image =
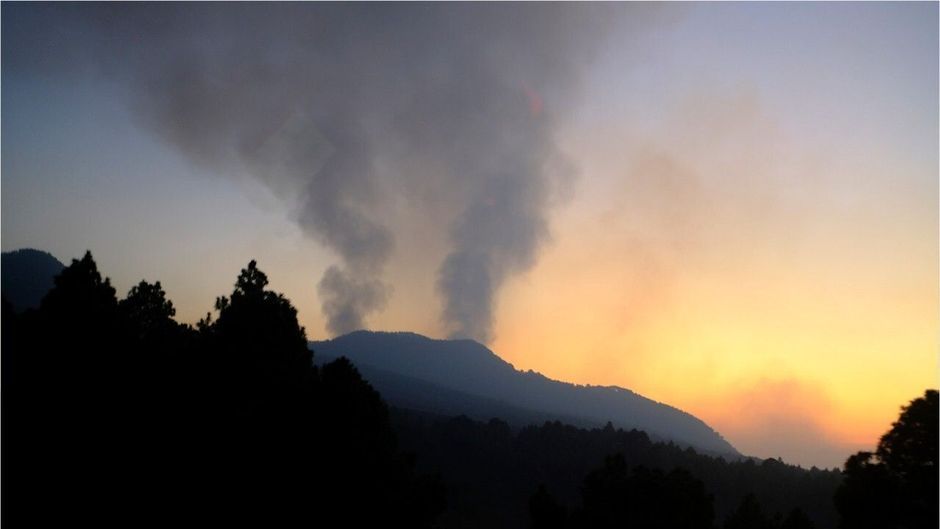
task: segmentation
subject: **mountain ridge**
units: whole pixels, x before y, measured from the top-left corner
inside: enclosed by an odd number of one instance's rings
[[[64,269],[65,265],[50,253],[32,248],[24,248],[2,253],[0,257],[0,288],[3,298],[17,311],[38,307],[42,298],[53,286],[55,276]]]
[[[534,370],[519,370],[484,345],[469,339],[441,340],[406,331],[390,332],[356,331],[330,340],[308,343],[315,351],[314,360],[347,356],[393,406],[448,415],[466,415],[480,419],[498,417],[520,426],[554,420],[587,428],[611,422],[621,428],[642,430],[653,438],[693,447],[707,453],[732,457],[743,457],[736,449],[702,420],[669,404],[655,401],[624,387],[575,384],[552,379]],[[37,250],[23,249],[3,253],[3,297],[16,311],[37,306],[63,265],[53,255]]]
[[[367,379],[370,372],[378,377],[371,381],[383,395],[387,394],[391,405],[397,405],[396,396],[402,391],[398,384],[382,375],[383,371],[403,375],[451,390],[496,401],[502,401],[518,409],[531,411],[533,415],[572,420],[581,426],[602,425],[609,421],[621,428],[636,428],[656,437],[718,455],[741,457],[740,453],[716,431],[699,418],[675,407],[643,396],[627,388],[616,386],[581,385],[552,379],[534,370],[519,370],[482,344],[471,340],[441,340],[406,331],[391,332],[356,331],[329,340],[309,342],[316,360],[318,355],[332,358],[346,356],[363,371]],[[448,407],[434,401],[442,395],[428,395],[424,404],[428,411]]]

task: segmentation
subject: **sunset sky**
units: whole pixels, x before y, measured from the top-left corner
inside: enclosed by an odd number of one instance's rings
[[[278,71],[280,48],[252,49],[246,63],[270,67],[270,77],[251,82],[249,96],[225,94],[233,70],[218,34],[239,38],[238,15],[196,34],[190,26],[155,30],[148,17],[120,9],[86,18],[80,5],[67,9],[3,4],[2,249],[39,248],[66,262],[89,249],[122,295],[139,279],[161,280],[182,321],[194,322],[211,309],[215,297],[229,292],[239,269],[253,258],[295,305],[310,340],[329,337],[323,282],[333,266],[357,287],[376,286],[382,298],[363,313],[366,327],[377,330],[408,330],[440,338],[465,330],[517,367],[575,383],[617,385],[691,412],[713,426],[743,453],[832,468],[856,450],[872,448],[903,405],[938,382],[938,3],[704,3],[616,6],[616,17],[574,16],[499,16],[498,29],[469,35],[437,57],[420,47],[397,56],[378,50],[375,60],[357,47],[350,63],[324,61],[302,77]],[[209,125],[184,143],[177,106],[146,102],[187,85],[165,74],[198,49],[223,102],[209,118],[240,131],[269,108],[254,101],[295,97],[291,79],[316,84],[318,67],[378,109],[335,115],[312,102],[296,119],[304,132],[309,117],[329,139],[334,121],[356,115],[375,147],[374,176],[351,194],[370,220],[393,235],[393,243],[374,267],[329,234],[321,216],[306,222],[310,200],[273,154],[228,158]],[[463,198],[470,196],[498,212],[504,196],[456,169],[490,170],[476,159],[526,166],[525,186],[508,185],[505,196],[521,193],[528,224],[486,222]],[[464,290],[447,286],[447,265],[477,251],[494,263],[493,298],[478,318],[462,318]],[[405,78],[393,88],[440,78],[441,107],[414,103],[419,117],[402,122],[382,105],[412,108],[382,91],[359,90],[361,73]],[[425,126],[473,138],[469,162],[459,155],[399,144],[423,138]],[[379,26],[412,24],[431,40],[442,14],[396,16]],[[480,66],[480,74],[445,69],[451,57]],[[332,6],[330,17],[362,16],[365,10]],[[180,48],[155,54],[148,46],[161,42]],[[475,89],[494,94],[474,108]],[[282,53],[304,62],[305,47]],[[323,42],[356,42],[352,32]],[[390,28],[390,42],[412,44]],[[501,116],[516,103],[519,118]],[[342,103],[345,88],[329,93]]]

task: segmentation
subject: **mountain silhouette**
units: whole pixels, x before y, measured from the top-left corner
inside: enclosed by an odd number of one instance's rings
[[[0,285],[3,298],[17,311],[21,311],[31,308],[36,308],[44,295],[52,288],[54,277],[65,267],[62,263],[49,253],[34,249],[20,249],[10,252],[2,253]]]
[[[321,364],[344,355],[349,358],[392,406],[446,416],[465,415],[478,419],[501,418],[516,426],[556,420],[582,427],[594,427],[610,422],[619,428],[644,430],[653,439],[673,442],[711,454],[736,457],[741,456],[734,447],[700,419],[671,406],[651,400],[624,388],[609,386],[577,385],[550,379],[534,371],[519,371],[483,345],[471,340],[435,340],[414,333],[357,331],[331,340],[309,343],[315,352],[314,361]],[[2,296],[17,311],[36,307],[53,283],[53,278],[65,267],[54,256],[40,250],[24,249],[2,254]]]
[[[519,371],[483,345],[471,340],[436,340],[412,333],[356,331],[330,340],[310,343],[317,363],[343,356],[348,357],[391,405],[419,411],[452,415],[463,414],[480,419],[500,417],[517,426],[540,423],[546,420],[560,420],[573,425],[596,426],[610,422],[619,428],[643,430],[653,437],[718,455],[740,457],[738,451],[719,434],[699,419],[674,407],[648,399],[628,389],[612,386],[577,385],[551,379],[533,371]]]

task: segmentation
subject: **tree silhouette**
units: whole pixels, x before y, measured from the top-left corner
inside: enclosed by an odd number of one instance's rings
[[[313,356],[307,347],[305,331],[297,322],[296,310],[283,295],[265,289],[268,283],[267,276],[257,268],[257,262],[253,260],[240,272],[231,296],[217,298],[215,307],[219,314],[217,320],[206,330],[218,339],[218,344],[228,356],[227,360],[238,363],[245,362],[269,375],[285,375],[290,372],[302,373],[310,369]]]
[[[752,494],[747,494],[742,500],[738,508],[727,519],[724,525],[724,529],[774,529],[774,523],[764,512],[757,498]]]
[[[798,508],[793,508],[780,526],[780,529],[815,529],[816,526],[802,510]]]
[[[915,399],[903,407],[899,418],[881,438],[875,452],[859,452],[847,459],[844,471],[845,479],[835,495],[835,503],[842,517],[840,526],[845,529],[873,528],[877,527],[915,529],[937,527],[938,523],[938,406],[938,391],[928,389],[922,397]]]
[[[546,489],[544,485],[540,485],[537,491],[529,500],[529,509],[532,529],[561,529],[567,526],[568,520],[568,516],[567,509],[556,500]]]
[[[932,519],[923,517],[928,514],[935,522],[937,513],[938,459],[938,446],[940,442],[938,438],[938,392],[934,390],[927,390],[922,398],[915,399],[907,406],[903,408],[900,417],[880,440],[875,455],[901,482],[903,496],[911,501],[907,507],[913,509],[911,522],[926,522]]]
[[[411,461],[398,451],[384,402],[345,359],[316,370],[294,308],[284,296],[266,289],[268,279],[253,260],[239,275],[231,295],[216,300],[217,318],[206,318],[196,331],[173,320],[175,312],[160,283],[140,282],[119,302],[109,280],[100,274],[90,252],[61,271],[38,310],[17,314],[3,310],[4,368],[15,365],[10,385],[4,385],[4,493],[5,521],[19,514],[26,526],[42,527],[85,523],[101,527],[190,524],[279,526],[338,522],[350,526],[398,525],[429,528],[444,505],[440,481],[414,474]]]
[[[136,332],[135,338],[143,342],[179,326],[173,319],[175,312],[172,302],[168,300],[159,281],[152,284],[142,281],[140,283],[132,287],[125,299],[118,301],[119,310]]]
[[[41,301],[36,324],[46,330],[33,336],[41,352],[32,359],[44,364],[35,366],[35,373],[48,378],[47,382],[54,387],[49,389],[74,392],[77,405],[84,396],[90,396],[97,389],[103,390],[112,381],[111,368],[121,349],[121,339],[117,311],[117,298],[108,278],[102,277],[90,252],[86,252],[80,261],[75,259],[54,280],[54,286]]]
[[[40,526],[61,523],[60,516],[67,511],[73,519],[97,519],[103,526],[122,515],[128,502],[127,487],[121,486],[137,467],[125,459],[134,443],[137,400],[126,393],[127,388],[134,386],[139,370],[133,368],[133,344],[127,343],[118,315],[118,303],[109,280],[101,275],[89,251],[80,259],[75,259],[55,277],[52,289],[43,297],[38,310],[26,312],[16,320],[12,356],[17,367],[16,377],[5,396],[4,424],[11,427],[4,434],[4,449],[6,466],[11,464],[15,494],[5,504],[34,512],[30,523]],[[7,413],[7,399],[12,400],[12,413]],[[57,509],[47,509],[48,503],[57,505]]]
[[[652,440],[645,432],[602,427],[591,429],[580,428],[555,421],[513,429],[503,421],[480,421],[462,417],[437,417],[413,411],[391,408],[391,418],[403,449],[417,453],[422,467],[441,474],[449,492],[446,519],[449,526],[503,528],[515,528],[533,523],[529,502],[541,483],[569,513],[569,519],[577,517],[584,479],[608,454],[620,453],[631,471],[640,466],[662,469],[667,475],[672,469],[683,468],[705,484],[705,489],[714,496],[715,518],[723,521],[738,505],[746,492],[753,492],[768,512],[788,513],[797,505],[820,527],[835,527],[838,519],[831,498],[843,476],[837,471],[806,469],[776,461],[759,464],[750,459],[731,461]]]
[[[117,304],[114,290],[108,277],[103,279],[89,250],[80,260],[73,259],[71,265],[65,268],[54,280],[54,286],[41,301],[40,307],[46,315],[74,318],[84,321],[105,318],[112,316]]]
[[[703,483],[693,477],[686,470],[674,469],[667,474],[658,469],[649,469],[643,466],[635,467],[631,473],[622,455],[616,454],[606,458],[602,467],[589,473],[585,479],[582,491],[583,507],[576,515],[577,524],[586,528],[697,529],[711,529],[714,517],[712,498],[705,490]]]
[[[225,510],[237,505],[267,516],[262,523],[287,523],[313,516],[324,519],[338,519],[351,526],[368,526],[383,523],[413,527],[428,527],[441,508],[438,482],[416,478],[409,463],[398,451],[384,402],[344,357],[316,370],[303,328],[298,324],[296,310],[283,295],[267,290],[268,278],[252,260],[239,274],[232,293],[216,300],[217,319],[205,318],[199,328],[205,372],[195,400],[203,402],[214,418],[201,430],[211,448],[208,480],[221,486],[216,502]],[[230,461],[240,461],[236,468]]]

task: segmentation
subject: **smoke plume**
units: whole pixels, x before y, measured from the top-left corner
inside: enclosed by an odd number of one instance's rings
[[[556,142],[555,128],[566,111],[575,105],[579,78],[614,17],[629,6],[554,4],[364,4],[364,3],[43,6],[45,20],[68,21],[67,31],[51,32],[46,41],[59,39],[68,64],[85,55],[94,57],[99,71],[125,80],[134,109],[145,126],[192,161],[223,174],[248,174],[264,182],[285,204],[304,233],[334,251],[338,260],[319,281],[318,290],[330,332],[341,333],[365,326],[367,317],[384,307],[391,293],[382,273],[394,250],[395,218],[387,215],[386,202],[421,181],[440,191],[433,205],[403,197],[411,207],[428,209],[428,222],[447,231],[451,246],[439,268],[436,284],[443,301],[442,319],[451,335],[486,341],[492,339],[493,313],[499,290],[508,278],[531,268],[549,234],[548,207],[559,183],[572,173]]]

